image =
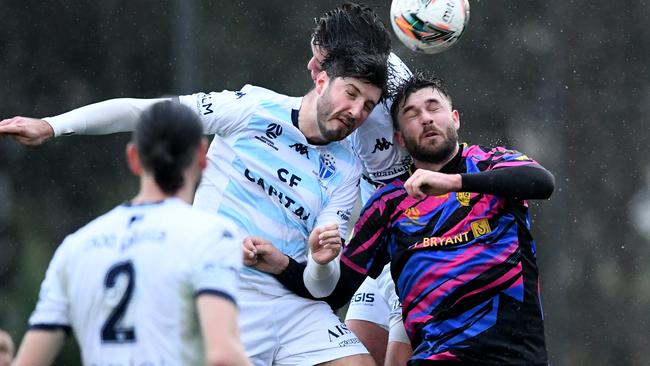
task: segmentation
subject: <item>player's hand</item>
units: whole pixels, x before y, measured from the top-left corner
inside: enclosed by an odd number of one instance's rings
[[[321,226],[314,229],[309,236],[309,244],[312,257],[316,263],[324,265],[328,263],[338,256],[342,245],[342,239],[341,239],[337,224],[328,224],[330,225]]]
[[[261,271],[269,273],[278,274],[285,270],[288,265],[289,261],[288,257],[284,254],[268,240],[258,237],[246,237],[242,244],[244,255],[244,265],[249,266]]]
[[[7,119],[0,121],[0,137],[8,136],[12,137],[20,143],[26,145],[39,145],[54,136],[54,131],[49,123],[41,119],[30,118],[17,116],[13,118]]]
[[[404,187],[409,195],[415,198],[420,199],[428,195],[433,195],[433,196],[445,194],[451,192],[455,192],[461,189],[462,183],[460,174],[447,174],[424,169],[417,169],[407,180],[404,184]]]

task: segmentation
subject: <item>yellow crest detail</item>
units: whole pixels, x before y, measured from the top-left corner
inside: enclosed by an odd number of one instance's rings
[[[490,225],[487,219],[482,219],[471,223],[471,226],[473,234],[475,238],[489,233],[492,232]]]
[[[461,205],[464,206],[469,206],[471,195],[469,192],[457,192],[456,194],[456,198]]]
[[[411,208],[407,208],[404,212],[405,216],[406,216],[411,219],[416,219],[420,217],[420,213],[421,214],[419,209],[415,207],[409,207]]]

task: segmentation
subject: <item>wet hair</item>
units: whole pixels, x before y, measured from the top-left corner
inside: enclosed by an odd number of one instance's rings
[[[353,48],[372,54],[388,55],[391,48],[391,41],[390,34],[377,14],[369,7],[349,2],[347,2],[328,12],[316,20],[316,26],[312,34],[312,43],[322,48],[328,52]]]
[[[328,53],[322,64],[322,69],[332,79],[339,77],[346,78],[355,78],[363,80],[381,89],[382,101],[387,93],[388,73],[387,56],[378,54],[370,54],[353,49],[343,50],[338,49]]]
[[[394,128],[398,131],[399,127],[397,116],[399,112],[404,105],[409,96],[422,89],[428,88],[432,88],[439,91],[442,95],[446,97],[451,105],[452,100],[445,81],[431,73],[417,71],[402,83],[396,86],[393,96],[393,103],[390,110]]]
[[[136,147],[143,169],[153,174],[155,181],[162,191],[168,194],[175,194],[184,184],[184,172],[192,163],[203,136],[203,128],[198,116],[187,107],[171,101],[163,101],[155,104],[143,112],[139,122],[133,134],[132,141]]]

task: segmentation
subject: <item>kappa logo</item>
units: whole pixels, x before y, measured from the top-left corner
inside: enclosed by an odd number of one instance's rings
[[[372,152],[370,153],[376,153],[379,149],[379,151],[383,151],[388,150],[391,146],[395,145],[394,144],[390,142],[384,137],[380,139],[376,139],[376,143]]]
[[[308,146],[305,145],[300,143],[295,143],[291,145],[288,147],[292,148],[301,155],[306,155],[306,156],[309,160],[309,150]]]
[[[266,132],[266,136],[271,139],[274,139],[281,135],[283,130],[281,126],[276,123],[272,123],[267,126]]]
[[[467,192],[457,192],[456,194],[456,198],[460,205],[464,206],[468,206],[470,205],[471,193]]]
[[[472,232],[475,238],[492,232],[492,230],[489,223],[487,219],[482,219],[471,223],[471,226]]]
[[[321,154],[319,161],[320,166],[319,167],[319,171],[318,175],[321,180],[328,180],[333,177],[336,172],[336,169],[333,156],[329,154]]]

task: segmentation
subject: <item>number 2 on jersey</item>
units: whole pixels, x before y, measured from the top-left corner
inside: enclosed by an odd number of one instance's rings
[[[104,285],[106,289],[112,289],[116,284],[117,280],[120,275],[125,275],[127,278],[127,286],[121,298],[115,307],[111,312],[101,329],[101,338],[102,342],[119,343],[131,343],[136,341],[135,329],[132,327],[122,327],[120,324],[128,308],[134,287],[135,271],[131,260],[114,264],[109,270],[104,281]]]

